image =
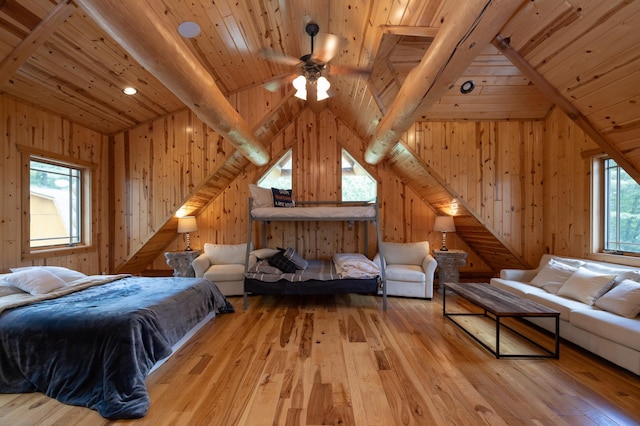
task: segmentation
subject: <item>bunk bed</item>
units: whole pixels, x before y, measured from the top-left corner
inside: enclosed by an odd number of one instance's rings
[[[333,261],[308,260],[309,266],[304,279],[299,272],[284,274],[277,280],[267,274],[263,275],[249,272],[250,245],[255,221],[262,223],[261,232],[262,247],[266,247],[267,223],[273,222],[328,221],[345,221],[351,223],[363,223],[365,228],[365,253],[369,246],[368,225],[373,224],[376,230],[378,248],[382,247],[378,202],[297,201],[294,207],[273,207],[254,204],[254,198],[249,196],[248,223],[248,240],[245,267],[244,306],[248,308],[248,294],[283,294],[290,295],[344,293],[377,293],[378,289],[382,288],[383,310],[387,309],[387,296],[384,261],[379,269],[379,275],[358,277],[341,275],[336,269]],[[355,258],[353,254],[337,254],[334,258],[347,256],[347,263]],[[363,255],[361,260],[368,261]]]

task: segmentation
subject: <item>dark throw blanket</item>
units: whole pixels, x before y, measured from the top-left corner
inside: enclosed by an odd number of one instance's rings
[[[143,417],[148,411],[150,401],[144,380],[154,364],[171,353],[171,346],[211,311],[232,312],[233,308],[213,283],[202,279],[129,277],[106,284],[88,288],[62,297],[8,310],[0,315],[0,393],[41,392],[66,404],[84,406],[97,410],[103,417],[114,419]]]

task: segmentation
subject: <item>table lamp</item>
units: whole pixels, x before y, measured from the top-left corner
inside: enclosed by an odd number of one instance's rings
[[[442,232],[442,246],[439,251],[448,251],[446,244],[446,232],[455,232],[456,230],[454,220],[452,216],[437,216],[432,230]]]
[[[194,232],[198,230],[197,224],[195,216],[185,216],[178,219],[178,228],[177,232],[186,234],[187,247],[186,247],[185,251],[192,251],[192,248],[190,246],[190,232]]]

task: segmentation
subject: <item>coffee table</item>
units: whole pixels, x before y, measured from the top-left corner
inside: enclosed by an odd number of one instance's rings
[[[486,349],[498,358],[559,358],[560,343],[559,330],[559,312],[537,303],[485,283],[444,283],[445,288],[464,298],[473,304],[483,309],[483,313],[463,312],[447,312],[446,307],[447,291],[443,295],[443,315],[448,318]],[[546,317],[555,318],[555,350],[552,351],[512,328],[501,322],[501,318],[526,318],[529,317]],[[481,340],[461,324],[454,319],[458,316],[483,316],[493,319],[496,324],[496,333],[495,350]],[[504,354],[500,352],[500,330],[504,327],[542,350],[544,354]]]

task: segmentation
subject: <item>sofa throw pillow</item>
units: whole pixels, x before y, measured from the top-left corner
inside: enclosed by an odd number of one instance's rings
[[[271,188],[272,193],[273,197],[273,207],[295,207],[295,203],[292,198],[292,189],[287,190],[285,189]]]
[[[272,266],[279,269],[285,273],[293,273],[297,270],[297,266],[290,260],[284,256],[284,251],[281,251],[267,259],[268,263]]]
[[[267,188],[263,188],[258,186],[254,184],[249,184],[249,189],[253,200],[252,205],[253,208],[268,207],[273,207],[273,198],[271,190]]]
[[[626,279],[596,300],[595,305],[601,309],[622,316],[629,318],[634,318],[640,314],[640,283],[638,282]]]
[[[584,267],[580,267],[560,288],[557,293],[558,295],[579,301],[588,305],[593,305],[597,299],[610,289],[613,284],[616,275],[612,274],[605,275],[601,275],[589,270]]]
[[[38,295],[45,294],[63,287],[67,284],[60,278],[47,270],[40,268],[35,268],[16,272],[9,274],[5,279],[9,284],[33,295]]]
[[[530,282],[531,285],[541,288],[551,284],[563,284],[575,273],[577,269],[568,265],[550,258],[549,262],[540,269],[537,274]]]
[[[308,264],[309,263],[292,248],[290,247],[284,252],[284,256],[296,265],[297,269],[304,270],[307,268]]]

